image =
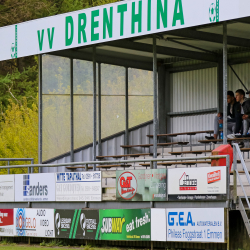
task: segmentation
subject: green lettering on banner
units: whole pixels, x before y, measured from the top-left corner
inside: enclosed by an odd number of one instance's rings
[[[182,0],[176,0],[175,5],[174,13],[173,17],[173,21],[172,26],[176,26],[176,21],[179,20],[181,25],[184,25],[184,17],[183,13]]]
[[[40,30],[37,31],[38,36],[38,40],[39,46],[40,51],[42,51],[43,47],[43,42],[44,34],[44,30],[43,28],[42,33],[41,35]]]
[[[108,15],[107,10],[105,7],[103,10],[103,39],[106,39],[106,29],[108,30],[109,38],[112,38],[113,34],[113,7],[110,7],[110,18],[108,18]]]
[[[216,0],[216,22],[219,22],[219,0]]]
[[[95,10],[91,12],[91,41],[95,41],[99,40],[99,33],[95,33],[94,30],[94,29],[99,27],[99,21],[95,21],[95,17],[98,17],[99,15],[99,10]]]
[[[157,0],[157,29],[160,29],[160,22],[161,24],[160,20],[161,18],[164,28],[167,28],[167,14],[168,0],[163,0],[164,2],[164,8],[162,5],[162,0]]]
[[[52,33],[49,27],[47,30],[48,36],[49,46],[51,50],[53,46],[53,44],[54,32],[55,28],[56,27],[52,27]]]
[[[138,14],[135,14],[135,2],[132,2],[132,14],[131,29],[131,33],[134,34],[135,32],[135,23],[138,23],[138,32],[139,34],[142,30],[142,1],[140,0],[138,3]]]
[[[151,0],[148,0],[148,6],[147,21],[147,31],[150,31],[151,29]]]
[[[128,11],[127,10],[127,4],[121,4],[123,5],[119,5],[117,9],[117,12],[120,13],[120,36],[123,36],[124,32],[124,12]]]
[[[78,44],[81,44],[82,40],[83,37],[83,42],[86,43],[87,41],[85,29],[87,24],[87,18],[85,13],[82,13],[78,15]]]
[[[70,46],[72,44],[74,36],[74,24],[72,16],[67,16],[65,19],[65,46]],[[69,35],[69,25],[70,27],[70,38]]]

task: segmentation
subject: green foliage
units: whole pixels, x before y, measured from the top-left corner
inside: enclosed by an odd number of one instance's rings
[[[61,247],[66,246],[68,245],[64,242],[66,241],[60,240],[52,240],[46,243],[44,240],[41,244],[40,242],[40,246],[51,247]]]

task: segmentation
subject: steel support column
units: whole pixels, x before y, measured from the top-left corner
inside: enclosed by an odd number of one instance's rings
[[[96,81],[97,83],[96,74],[96,47],[94,44],[93,49],[93,161],[96,161],[96,127],[97,127],[96,114],[97,113],[96,110],[97,107],[96,102]],[[94,171],[96,170],[96,166],[94,163],[93,169]]]
[[[102,150],[101,133],[101,63],[98,63],[98,155],[101,156],[102,154]]]
[[[73,95],[73,60],[71,57],[70,62],[70,117],[71,135],[71,147],[70,158],[71,162],[74,162],[74,105],[73,100],[74,102]]]
[[[126,66],[125,71],[125,145],[129,145],[129,112],[128,107],[129,109],[128,96],[128,69]],[[127,154],[128,153],[128,149],[126,148],[125,147],[125,152],[123,153]]]
[[[224,94],[223,89],[223,55],[220,55],[218,59],[217,72],[217,104],[217,113],[223,113],[223,92]]]
[[[223,24],[223,144],[227,144],[227,24],[225,21]]]
[[[38,93],[39,91],[38,97],[39,95],[38,106],[39,125],[39,129],[38,148],[38,163],[41,164],[42,164],[42,55],[38,55],[38,59],[39,77],[39,84]],[[41,173],[41,169],[39,166],[39,173]]]
[[[153,158],[157,158],[157,135],[158,123],[157,104],[158,100],[157,99],[157,53],[156,48],[157,50],[156,41],[156,35],[154,35],[153,38],[153,76],[154,96],[154,101],[153,99],[154,105],[154,111],[153,130]],[[157,162],[153,162],[155,163],[153,164],[155,169],[157,168]]]

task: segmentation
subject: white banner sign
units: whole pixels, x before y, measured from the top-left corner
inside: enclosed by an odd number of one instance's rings
[[[124,1],[54,16],[35,20],[15,25],[4,27],[0,29],[0,61],[15,58],[78,47],[110,41],[162,32],[172,30],[201,25],[243,17],[250,16],[250,0],[139,0],[130,1]]]
[[[95,172],[76,172],[58,173],[54,176],[56,176],[56,201],[102,201],[102,190],[101,175],[101,171],[97,171]]]
[[[169,200],[182,200],[186,201],[203,200],[207,200],[226,199],[226,186],[227,180],[226,167],[201,167],[199,168],[188,168],[168,169],[168,196]]]
[[[15,201],[31,201],[35,202],[46,201],[55,201],[55,174],[53,173],[44,173],[40,174],[23,174],[15,175]]]
[[[154,208],[152,209],[151,210],[151,241],[161,241],[165,242],[166,240],[166,228],[167,230],[166,221],[166,209],[162,209]]]
[[[15,208],[14,211],[14,219],[15,235],[18,236],[44,237],[55,237],[54,228],[54,209],[45,209]]]
[[[0,175],[0,202],[14,202],[14,175]]]
[[[14,236],[14,219],[13,214],[14,210],[12,209],[0,209],[0,236]]]
[[[225,236],[224,213],[224,208],[185,208],[181,209],[167,209],[167,241],[180,242],[221,242],[221,243],[225,242]]]

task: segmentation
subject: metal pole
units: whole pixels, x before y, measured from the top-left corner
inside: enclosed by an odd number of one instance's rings
[[[10,164],[9,160],[7,163],[8,167],[10,165]],[[8,168],[8,174],[10,174],[10,169]]]
[[[31,167],[31,173],[34,173],[34,167]],[[34,164],[34,160],[31,160],[31,164],[33,165]]]
[[[227,177],[227,197],[228,205],[229,207],[230,193],[230,159],[228,154],[226,157],[226,161]]]
[[[39,115],[38,113],[39,119],[39,128],[38,149],[38,164],[42,164],[42,55],[38,55],[38,59],[39,77],[39,96],[38,105],[38,109]],[[41,173],[41,167],[39,167],[39,173]]]
[[[225,21],[223,24],[223,144],[227,144],[227,24]]]
[[[97,125],[96,118],[96,85],[96,47],[94,44],[93,49],[93,161],[96,161],[96,129]],[[96,168],[96,164],[94,164],[93,169],[95,172]]]
[[[128,69],[126,66],[125,71],[125,145],[129,145],[129,112],[128,107],[129,109],[128,96]],[[125,152],[123,153],[128,154],[128,148],[124,148]]]
[[[98,63],[98,155],[101,156],[102,154],[102,150],[101,133],[101,63]]]
[[[156,48],[157,50],[156,43],[156,37],[154,34],[153,39],[153,76],[154,94],[154,113],[153,130],[153,158],[157,158],[157,126],[158,122],[157,113],[157,59]],[[157,164],[155,161],[154,163],[154,167],[155,169],[157,168]]]
[[[73,60],[71,57],[70,62],[70,109],[71,117],[70,115],[71,132],[71,149],[70,156],[71,162],[74,162],[74,105],[73,88],[74,81],[73,76]]]
[[[237,176],[236,172],[237,168],[237,151],[235,146],[233,146],[233,183],[234,183],[233,187],[233,191],[234,203],[238,202],[237,201]]]

